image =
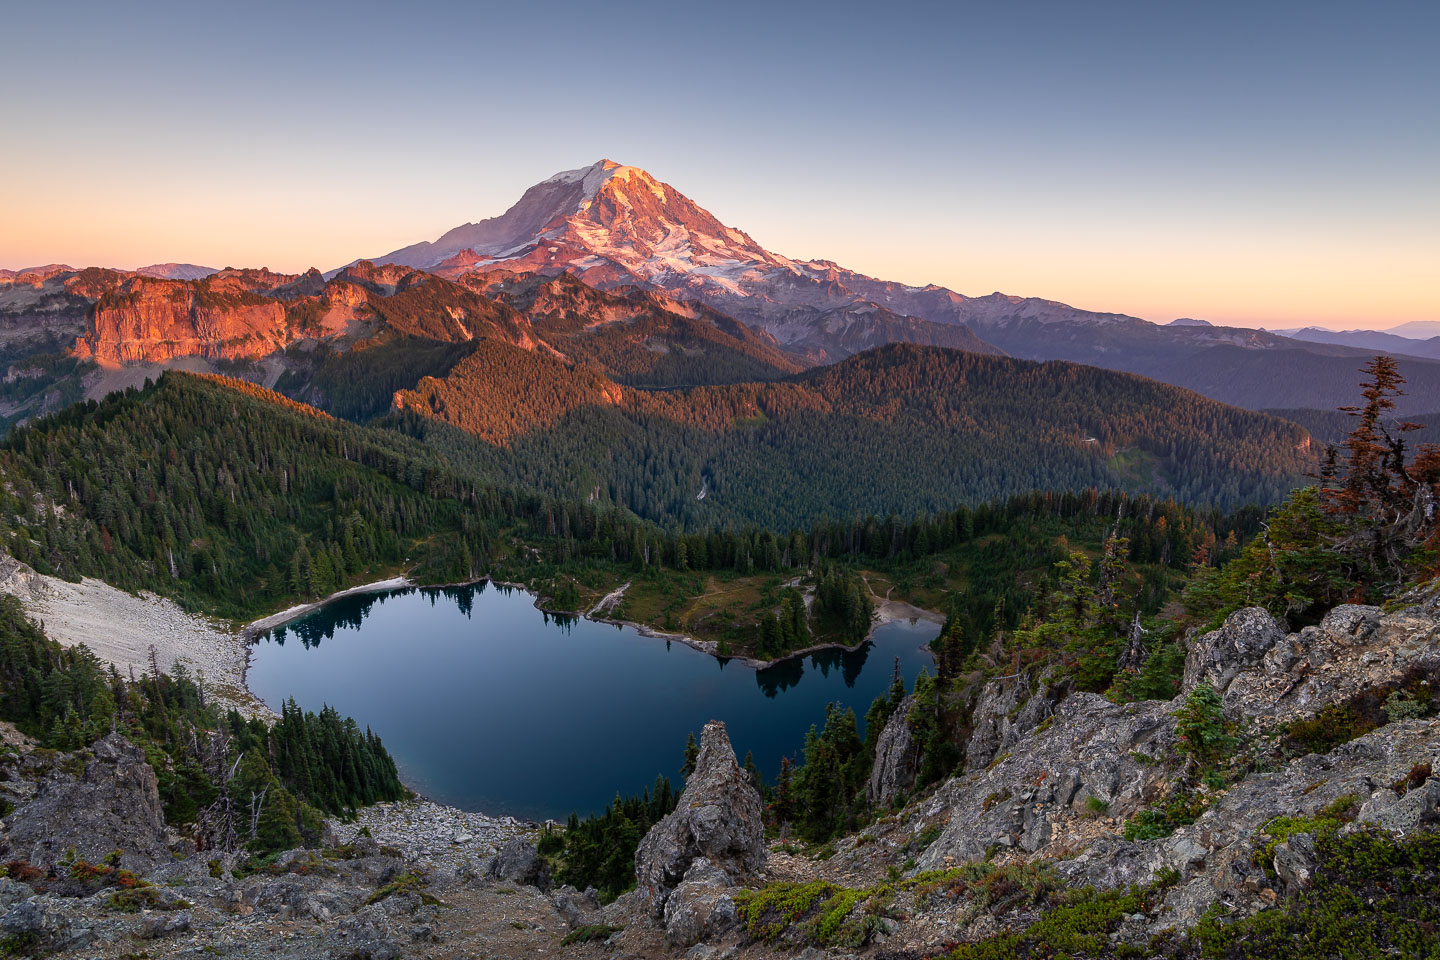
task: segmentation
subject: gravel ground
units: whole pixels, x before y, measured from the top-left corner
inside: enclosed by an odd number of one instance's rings
[[[363,808],[354,822],[331,821],[331,829],[344,843],[365,829],[377,843],[399,849],[407,860],[424,864],[437,870],[454,873],[477,869],[513,837],[533,834],[540,825],[506,816],[494,817],[468,812],[422,799],[377,804]]]

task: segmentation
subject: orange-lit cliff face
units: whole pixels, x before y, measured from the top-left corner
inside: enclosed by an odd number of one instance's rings
[[[402,266],[361,263],[327,281],[315,270],[293,276],[263,269],[223,270],[195,280],[162,279],[133,272],[53,266],[0,276],[0,344],[24,353],[40,349],[59,350],[106,365],[157,363],[188,357],[222,360],[261,359],[302,340],[357,339],[384,329],[434,340],[455,341],[487,336],[524,344],[529,333],[514,311],[464,287]]]
[[[290,338],[285,307],[281,301],[244,289],[241,284],[156,280],[135,275],[99,297],[89,315],[86,333],[75,341],[75,355],[103,363],[161,362],[179,357],[197,356],[209,359],[254,359],[284,348]]]

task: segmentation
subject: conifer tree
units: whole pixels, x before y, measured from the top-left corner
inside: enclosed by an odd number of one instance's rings
[[[689,734],[684,751],[684,761],[681,770],[682,776],[688,779],[695,771],[699,753],[699,748],[692,730]]]

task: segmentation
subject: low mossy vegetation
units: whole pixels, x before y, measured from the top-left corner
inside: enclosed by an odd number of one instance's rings
[[[1266,824],[1263,830],[1264,842],[1256,851],[1254,859],[1259,864],[1271,871],[1276,848],[1293,837],[1302,834],[1312,834],[1318,839],[1324,840],[1332,836],[1346,823],[1351,821],[1362,800],[1355,794],[1346,794],[1336,799],[1312,816],[1284,816],[1278,817]]]
[[[1298,957],[1342,957],[1352,960],[1440,957],[1440,849],[1440,832],[1429,831],[1402,839],[1360,832],[1344,836],[1334,833],[1317,837],[1318,865],[1311,890],[1282,905],[1247,918],[1230,920],[1221,909],[1211,913],[1173,956],[1220,958],[1227,960],[1275,960]]]
[[[422,903],[429,905],[443,905],[441,900],[425,890],[429,880],[416,872],[407,871],[400,874],[388,883],[380,887],[368,898],[367,903],[377,903],[397,894],[410,894],[419,898]]]
[[[784,941],[793,945],[858,948],[870,942],[891,915],[896,895],[910,891],[922,905],[940,898],[970,898],[972,916],[989,909],[1002,913],[1036,904],[1060,886],[1059,882],[1046,865],[1001,865],[975,863],[945,870],[926,871],[909,878],[896,878],[869,887],[851,888],[820,880],[803,883],[779,882],[737,895],[737,908],[750,938],[767,943]]]
[[[561,940],[561,947],[607,940],[613,934],[623,931],[624,927],[605,924],[590,924],[575,928]]]

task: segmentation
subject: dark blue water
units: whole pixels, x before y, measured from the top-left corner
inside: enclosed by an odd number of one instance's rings
[[[472,810],[537,819],[600,811],[619,791],[638,792],[663,772],[679,787],[685,737],[711,719],[725,720],[738,756],[751,750],[768,779],[774,779],[782,755],[797,756],[810,724],[822,725],[827,702],[840,701],[862,717],[872,700],[888,690],[897,656],[908,685],[932,659],[923,646],[939,632],[935,623],[897,621],[880,626],[871,642],[853,653],[827,651],[758,671],[626,629],[581,619],[550,617],[535,608],[531,594],[484,584],[465,588],[411,589],[342,598],[257,640],[248,677],[250,688],[275,710],[290,697],[311,711],[327,703],[381,735],[408,784],[437,801]]]

